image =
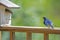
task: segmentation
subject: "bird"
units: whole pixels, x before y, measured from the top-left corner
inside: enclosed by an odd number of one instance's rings
[[[53,29],[53,25],[52,21],[45,17],[43,17],[43,21],[44,19],[43,24],[47,27]]]

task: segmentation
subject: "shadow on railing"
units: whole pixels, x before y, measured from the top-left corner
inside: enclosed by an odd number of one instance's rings
[[[44,33],[44,40],[49,40],[49,34],[60,34],[60,28],[49,29],[45,27],[46,28],[42,27],[36,27],[24,26],[9,26],[5,27],[0,27],[0,31],[9,31],[10,33],[10,40],[15,40],[15,32],[26,32],[27,36],[26,34],[26,40],[32,40],[32,33]],[[0,40],[1,40],[1,39],[0,38]]]

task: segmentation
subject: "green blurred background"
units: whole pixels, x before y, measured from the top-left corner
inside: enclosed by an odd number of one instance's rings
[[[43,23],[43,18],[41,17],[45,16],[49,19],[54,23],[54,27],[60,27],[60,0],[11,0],[11,1],[20,6],[22,6],[18,9],[12,9],[13,13],[12,18],[12,25],[17,26],[36,26],[45,27],[45,25]],[[14,39],[19,40],[26,40],[26,33],[16,32],[16,36],[15,34],[16,38]],[[43,40],[44,38],[43,39],[43,34],[33,33],[32,36],[33,34],[32,39],[33,40]],[[59,37],[60,39],[60,35],[52,34],[50,34],[49,39],[52,40],[60,40]],[[5,40],[4,37],[3,39]],[[8,40],[8,39],[7,38],[7,40]]]
[[[53,22],[56,27],[58,26],[59,28],[60,24],[60,0],[10,0],[13,2],[22,7],[20,7],[20,9],[15,10],[17,9],[12,10],[13,12],[12,21],[12,25],[25,26],[44,26],[43,22],[43,18],[41,17],[45,16]]]

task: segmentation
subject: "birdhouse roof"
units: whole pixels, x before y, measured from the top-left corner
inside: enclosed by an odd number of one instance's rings
[[[0,0],[0,4],[1,4],[9,8],[18,8],[21,7],[8,0]]]

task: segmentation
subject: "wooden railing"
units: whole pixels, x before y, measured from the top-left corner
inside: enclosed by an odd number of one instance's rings
[[[49,40],[49,34],[60,34],[60,28],[58,28],[50,29],[42,27],[32,27],[28,26],[30,27],[26,26],[9,26],[11,27],[8,26],[6,27],[0,27],[0,31],[9,31],[10,33],[10,40],[15,40],[15,32],[26,32],[27,36],[26,34],[26,40],[32,40],[32,33],[44,33],[44,40]]]

